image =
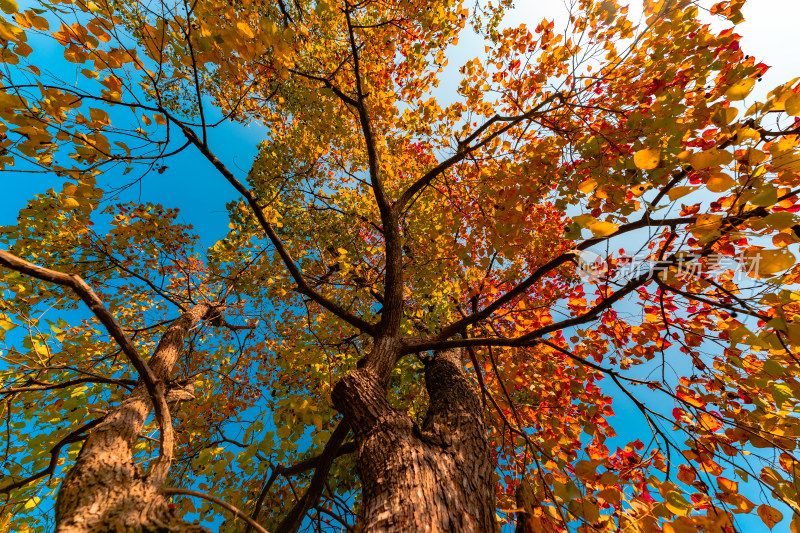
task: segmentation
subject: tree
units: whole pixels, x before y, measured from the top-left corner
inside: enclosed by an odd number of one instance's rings
[[[552,21],[507,27],[507,1],[467,7],[455,0],[385,2],[337,0],[44,1],[31,8],[2,0],[1,166],[8,176],[61,186],[36,195],[2,234],[3,407],[2,530],[76,532],[103,531],[207,531],[206,517],[225,531],[490,531],[512,523],[517,531],[740,531],[751,513],[770,528],[785,518],[800,527],[797,469],[800,321],[798,222],[800,84],[788,82],[754,104],[748,96],[767,67],[741,52],[735,30],[744,0],[721,1],[704,14],[689,0],[645,0],[645,18],[636,25],[614,0],[573,2],[563,34]],[[188,153],[206,162],[196,190],[166,206],[139,200],[129,185],[174,176],[170,162]],[[232,193],[227,234],[208,248],[177,210],[195,194],[222,196]],[[259,124],[268,132],[248,173],[229,163],[231,148],[209,140],[215,128]],[[456,96],[435,91],[459,37],[465,31],[486,46],[484,55],[464,63]],[[733,26],[717,33],[703,20],[713,16]]]

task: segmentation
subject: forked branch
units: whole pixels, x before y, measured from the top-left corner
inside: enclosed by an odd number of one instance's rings
[[[157,477],[162,474],[165,464],[170,463],[172,452],[172,426],[165,396],[164,384],[159,382],[150,368],[112,315],[89,285],[78,275],[65,273],[36,265],[20,258],[5,250],[0,250],[0,265],[40,280],[52,283],[72,289],[89,308],[124,352],[136,370],[152,401],[155,412],[155,416],[160,428],[160,446],[159,459],[156,466]]]

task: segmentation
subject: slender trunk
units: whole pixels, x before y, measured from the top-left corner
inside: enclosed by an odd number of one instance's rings
[[[134,448],[152,408],[152,402],[144,385],[140,382],[123,402],[104,419],[89,435],[75,464],[66,476],[58,491],[55,509],[57,533],[84,533],[105,531],[128,532],[199,532],[207,529],[187,523],[175,517],[160,489],[139,472],[133,461]],[[157,380],[164,381],[169,379],[175,365],[183,351],[185,338],[189,330],[208,317],[214,308],[206,303],[195,306],[173,322],[162,337],[149,364]]]
[[[355,433],[363,496],[365,532],[399,532],[406,531],[447,532],[451,531],[484,533],[495,531],[495,492],[493,480],[493,465],[479,397],[464,373],[460,350],[436,353],[426,366],[425,379],[430,401],[428,412],[421,429],[408,416],[390,407],[381,379],[367,367],[355,370],[335,386],[333,399],[336,406],[346,417]]]

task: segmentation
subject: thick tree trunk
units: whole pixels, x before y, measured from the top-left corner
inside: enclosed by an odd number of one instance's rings
[[[336,406],[346,417],[355,433],[359,467],[363,491],[365,532],[495,532],[495,490],[492,478],[493,466],[479,397],[464,373],[460,350],[437,353],[426,366],[425,379],[430,401],[428,413],[421,429],[407,415],[392,408],[388,403],[383,382],[369,366],[356,370],[335,386],[333,399]]]
[[[55,508],[57,533],[122,532],[199,532],[207,529],[177,519],[164,497],[159,491],[161,487],[156,486],[140,473],[133,461],[134,447],[152,409],[152,402],[144,385],[140,382],[126,399],[90,433],[75,464],[66,476],[59,489]],[[185,338],[188,331],[210,315],[213,309],[209,304],[199,304],[173,322],[161,339],[149,364],[157,380],[167,381],[183,351]]]

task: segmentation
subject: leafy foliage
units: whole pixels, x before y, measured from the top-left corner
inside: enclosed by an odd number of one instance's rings
[[[797,267],[800,83],[788,82],[757,103],[749,96],[767,67],[743,53],[735,29],[744,0],[721,1],[710,10],[731,27],[716,33],[688,0],[645,0],[645,19],[637,24],[615,0],[574,2],[563,34],[552,21],[504,27],[506,3],[468,6],[458,1],[233,1],[41,0],[34,7],[1,0],[0,168],[28,179],[56,178],[62,186],[35,196],[0,240],[18,258],[85,278],[142,354],[152,353],[167,324],[197,302],[224,302],[226,315],[192,330],[170,386],[193,386],[193,398],[172,406],[176,450],[169,484],[216,495],[272,530],[310,482],[314,462],[340,421],[330,397],[333,386],[369,353],[374,339],[390,334],[402,339],[403,355],[392,370],[388,393],[394,406],[420,420],[427,405],[421,373],[425,351],[464,346],[491,425],[500,520],[524,519],[534,531],[735,531],[743,514],[757,515],[770,530],[785,518],[800,528],[797,482],[800,311]],[[123,399],[140,377],[110,335],[71,291],[7,268],[0,283],[0,328],[3,333],[2,530],[43,531],[59,481],[74,461],[87,432]],[[189,149],[209,162],[214,173],[201,179],[202,195],[233,187],[240,198],[228,204],[228,233],[207,249],[179,213],[177,205],[141,203],[126,188],[137,180],[168,179],[168,158]],[[303,525],[313,531],[360,525],[359,481],[351,455],[336,459],[325,490]],[[268,132],[247,175],[227,166],[207,132],[233,123],[264,126]],[[485,44],[485,53],[461,65],[458,95],[440,95],[439,81],[456,73],[446,65],[462,33]],[[142,467],[158,455],[155,417],[136,446]],[[209,503],[176,497],[178,512],[202,519],[219,516]],[[221,529],[236,531],[241,525],[229,517]]]

